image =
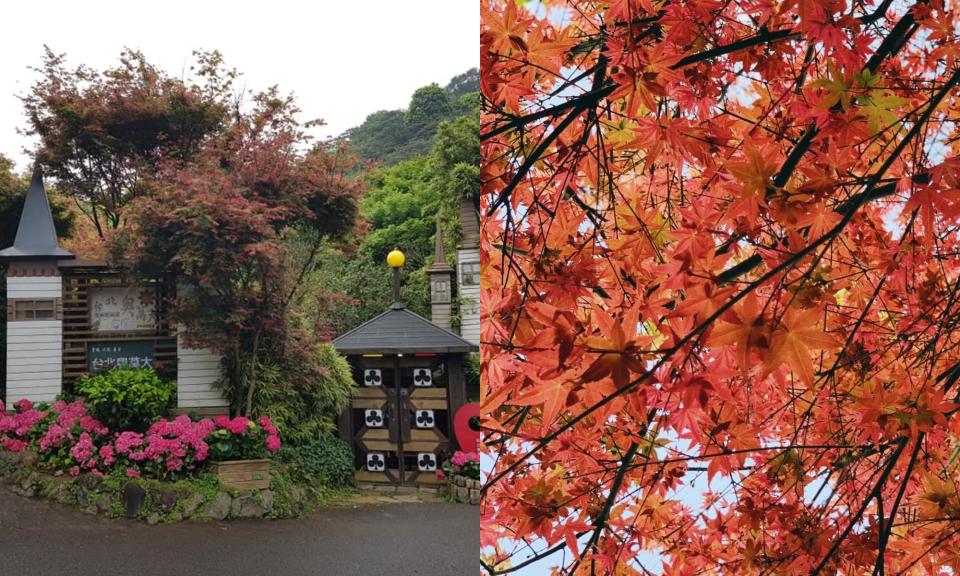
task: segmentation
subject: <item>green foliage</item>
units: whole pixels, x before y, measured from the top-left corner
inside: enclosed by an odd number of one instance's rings
[[[479,117],[474,108],[467,114],[456,119],[444,122],[439,125],[433,150],[434,157],[438,163],[437,171],[448,171],[460,164],[479,167],[481,161],[479,143]]]
[[[430,187],[431,176],[429,159],[424,156],[405,161],[390,167],[372,171],[368,176],[369,187],[362,201],[362,213],[374,229],[380,229],[402,223],[410,219],[423,217],[424,207],[435,209],[438,200]]]
[[[344,136],[349,139],[355,152],[362,158],[380,162],[388,166],[429,153],[433,145],[433,138],[440,122],[468,113],[479,106],[479,73],[475,68],[453,78],[444,89],[434,84],[419,88],[413,95],[407,110],[382,110],[369,115],[362,124],[347,131]]]
[[[464,364],[464,377],[468,396],[471,400],[480,401],[480,382],[481,372],[480,355],[477,353],[471,353],[466,358]]]
[[[393,301],[391,270],[385,264],[383,258],[375,261],[363,247],[359,253],[346,254],[327,245],[319,259],[319,264],[306,283],[309,290],[299,308],[302,315],[312,318],[320,331],[328,337],[340,334],[385,311]],[[425,270],[413,268],[408,264],[404,269],[401,296],[409,310],[428,317],[430,308],[428,279]]]
[[[363,239],[356,254],[345,255],[330,249],[320,258],[316,273],[308,284],[324,287],[328,295],[318,294],[312,299],[337,334],[354,327],[382,312],[392,301],[391,276],[384,262],[387,253],[398,246],[408,259],[404,269],[403,298],[409,309],[429,318],[430,304],[429,284],[426,269],[432,262],[437,216],[443,225],[446,252],[452,265],[459,236],[459,206],[462,198],[478,199],[479,193],[479,111],[475,107],[468,115],[440,124],[431,154],[414,158],[388,167],[373,170],[368,176],[369,186],[362,203],[362,215],[371,225],[371,230]],[[338,294],[343,298],[330,298],[328,294]]]
[[[347,443],[331,435],[326,435],[321,438],[299,446],[281,449],[281,458],[285,461],[290,463],[301,476],[309,482],[316,483],[329,487],[341,487],[353,485],[354,476],[354,457],[353,452]]]
[[[266,447],[266,439],[267,435],[263,428],[250,421],[251,425],[243,434],[235,434],[225,429],[221,428],[209,434],[205,440],[209,447],[209,461],[223,461],[265,458],[270,455]]]
[[[454,108],[453,100],[450,94],[434,83],[416,90],[413,95],[404,119],[411,124],[417,124],[428,125],[450,115]]]
[[[446,254],[452,265],[459,237],[459,205],[462,197],[479,198],[479,72],[474,68],[452,79],[445,89],[434,84],[416,90],[407,111],[381,111],[370,115],[364,123],[346,133],[355,152],[362,158],[383,162],[365,173],[367,187],[360,208],[369,229],[356,248],[348,251],[327,243],[320,249],[316,268],[311,271],[295,308],[300,322],[312,327],[315,334],[331,337],[344,332],[383,312],[393,301],[391,272],[384,264],[386,254],[398,247],[407,255],[401,296],[408,309],[426,317],[430,315],[430,298],[427,268],[432,262],[438,215],[444,231]],[[288,239],[292,244],[305,244],[300,236]]]
[[[336,419],[349,402],[354,386],[351,370],[345,358],[339,355],[330,343],[317,346],[311,355],[298,364],[291,361],[284,362],[285,369],[281,370],[275,365],[261,368],[254,404],[254,414],[268,416],[277,428],[285,444],[302,445],[333,431]]]
[[[126,430],[145,431],[153,421],[168,414],[175,399],[176,383],[162,379],[151,369],[115,368],[107,372],[80,378],[75,387],[77,393],[83,397],[90,413],[112,430]]]
[[[269,517],[275,519],[296,516],[302,509],[295,501],[292,494],[295,485],[287,466],[272,466],[270,476],[270,489],[274,494],[273,507],[270,513]]]

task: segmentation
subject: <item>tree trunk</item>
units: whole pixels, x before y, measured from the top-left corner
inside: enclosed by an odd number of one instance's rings
[[[247,392],[244,415],[249,417],[252,413],[252,406],[256,382],[256,368],[257,356],[260,334],[259,329],[255,334],[253,342],[250,364],[250,370],[248,376]]]

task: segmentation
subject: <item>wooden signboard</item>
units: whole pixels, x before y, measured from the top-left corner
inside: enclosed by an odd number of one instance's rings
[[[88,349],[88,366],[92,373],[103,372],[115,367],[144,368],[154,368],[154,341],[119,341],[117,342],[104,342],[90,343]]]
[[[97,332],[126,332],[151,331],[155,329],[156,323],[155,305],[152,291],[133,287],[114,286],[90,288],[89,292],[90,306],[90,323],[93,330]]]

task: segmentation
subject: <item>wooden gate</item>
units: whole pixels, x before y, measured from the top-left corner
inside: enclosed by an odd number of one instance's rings
[[[435,473],[450,450],[451,415],[449,397],[449,370],[443,356],[431,355],[408,357],[370,355],[354,365],[356,381],[361,385],[353,398],[347,421],[340,424],[350,426],[358,482],[390,483],[400,485],[431,485],[443,483]]]

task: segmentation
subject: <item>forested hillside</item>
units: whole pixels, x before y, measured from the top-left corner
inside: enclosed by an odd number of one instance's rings
[[[370,114],[363,124],[347,131],[343,136],[350,140],[354,150],[362,159],[381,162],[387,166],[421,155],[427,154],[432,150],[434,136],[441,122],[468,114],[479,105],[479,71],[475,67],[449,80],[445,87],[433,84],[420,88],[413,94],[408,108],[404,110],[382,110]]]
[[[367,188],[361,201],[361,214],[369,228],[358,244],[345,249],[329,246],[313,279],[318,292],[313,304],[321,309],[316,316],[328,319],[330,334],[341,333],[382,312],[391,301],[390,273],[384,263],[385,255],[396,246],[406,253],[404,299],[412,310],[429,317],[429,292],[425,269],[432,261],[435,231],[438,214],[443,225],[447,256],[452,265],[459,236],[458,206],[462,195],[475,196],[479,191],[479,80],[477,69],[471,69],[453,78],[443,89],[434,84],[417,89],[406,110],[381,111],[371,114],[363,124],[346,132],[342,137],[350,140],[353,152],[371,163],[366,172]]]

